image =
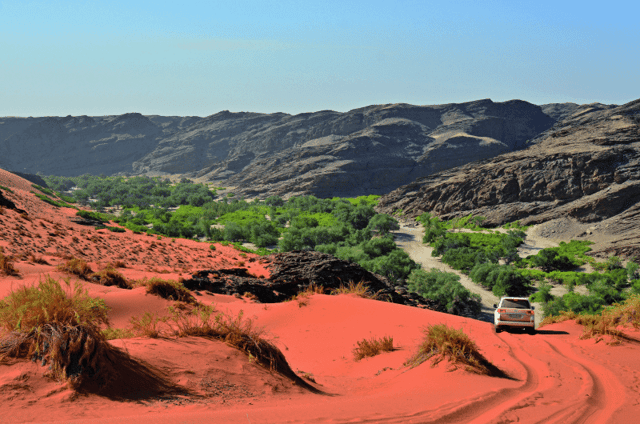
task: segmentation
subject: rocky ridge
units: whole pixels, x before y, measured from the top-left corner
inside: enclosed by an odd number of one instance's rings
[[[584,226],[584,231],[575,236],[592,237],[596,228],[608,241],[598,246],[600,253],[634,256],[640,255],[640,136],[640,99],[615,108],[595,106],[580,109],[531,141],[529,148],[433,174],[401,187],[382,197],[378,207],[379,212],[392,213],[401,210],[406,216],[413,217],[428,211],[447,219],[472,214],[486,217],[486,225],[498,225],[517,220],[525,225],[542,223],[560,219],[570,219]]]
[[[251,197],[256,196],[310,194],[322,197],[382,194],[422,177],[452,167],[524,148],[528,142],[549,129],[564,115],[585,107],[573,104],[535,105],[519,100],[498,103],[486,99],[466,103],[425,106],[398,104],[368,106],[347,112],[323,111],[293,115],[282,113],[267,114],[223,111],[207,117],[180,117],[146,116],[136,113],[113,116],[92,117],[0,118],[0,166],[6,169],[35,174],[74,176],[86,173],[112,175],[181,175],[234,188],[235,193]]]

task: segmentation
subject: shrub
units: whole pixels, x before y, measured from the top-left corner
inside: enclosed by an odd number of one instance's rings
[[[18,270],[14,267],[13,262],[10,257],[5,256],[1,247],[0,248],[0,271],[9,276],[15,276],[19,275]]]
[[[539,287],[537,292],[531,295],[530,299],[532,302],[543,303],[545,304],[555,299],[555,297],[550,292],[552,286],[547,283],[542,283]]]
[[[473,281],[491,289],[494,294],[499,297],[504,295],[513,296],[526,296],[531,292],[532,288],[529,278],[511,265],[501,265],[490,263],[479,263],[474,266],[469,275]]]
[[[70,273],[76,275],[81,278],[87,280],[93,272],[89,265],[85,261],[81,259],[74,258],[69,260],[63,264],[58,265],[57,269],[60,271]]]
[[[124,276],[111,265],[100,271],[92,274],[91,273],[90,280],[98,284],[105,286],[116,286],[120,288],[127,289],[131,289],[132,285],[124,277]]]
[[[64,280],[69,290],[68,295],[57,280],[47,277],[39,281],[38,286],[22,287],[0,302],[0,324],[5,333],[0,343],[0,357],[27,357],[33,360],[41,360],[43,365],[50,361],[53,376],[57,379],[67,379],[74,389],[83,384],[88,377],[104,384],[112,378],[114,372],[112,354],[114,349],[109,346],[99,329],[99,324],[108,324],[107,315],[107,308],[103,300],[91,298],[79,283],[72,290],[68,279]]]
[[[455,269],[468,274],[478,261],[479,257],[483,253],[469,247],[462,247],[449,250],[443,255],[441,260]]]
[[[33,263],[41,264],[45,264],[47,265],[49,264],[44,258],[40,256],[37,256],[33,253],[29,255],[29,260]],[[1,262],[1,258],[0,260]]]
[[[355,294],[358,296],[363,298],[376,299],[379,293],[373,294],[369,288],[363,280],[354,285],[353,281],[349,281],[348,286],[340,285],[340,287],[331,290],[330,294],[334,295],[343,294]]]
[[[209,337],[221,340],[245,353],[250,359],[267,368],[278,372],[304,387],[313,391],[317,391],[293,372],[281,351],[274,345],[263,337],[264,331],[260,328],[256,328],[251,319],[244,319],[242,309],[235,318],[223,313],[214,314],[215,308],[205,305],[199,305],[188,311],[184,312],[169,306],[170,315],[167,320],[172,322],[178,327],[173,333],[180,337],[190,336]]]
[[[397,220],[388,215],[384,214],[377,214],[372,217],[367,226],[370,231],[375,232],[381,234],[387,234],[394,230],[398,230],[399,226]]]
[[[415,292],[428,299],[436,301],[450,313],[459,315],[466,312],[476,315],[481,312],[481,300],[478,294],[473,294],[468,290],[459,282],[460,278],[455,274],[441,271],[437,269],[431,269],[428,273],[421,269],[417,269],[412,271],[407,280],[407,286],[409,290]]]
[[[559,252],[559,248],[546,248],[539,251],[537,255],[529,257],[533,266],[541,268],[546,272],[549,272],[553,270],[567,271],[575,268],[579,264],[575,262],[568,256]]]
[[[413,367],[417,366],[429,359],[433,358],[432,366],[436,365],[444,359],[448,359],[452,365],[461,364],[465,370],[479,374],[502,376],[503,374],[480,354],[476,345],[463,331],[450,328],[444,324],[429,325],[424,331],[425,337],[416,354],[407,361],[405,365]]]
[[[187,289],[180,283],[173,280],[164,280],[157,277],[154,277],[149,280],[143,280],[137,284],[146,286],[147,293],[157,295],[165,299],[190,303],[196,303],[195,299],[188,289]]]
[[[393,343],[393,337],[386,336],[380,339],[375,338],[359,340],[356,346],[352,350],[355,360],[358,361],[366,357],[372,357],[384,352],[390,352],[394,350]]]
[[[558,315],[548,316],[540,323],[540,327],[544,325],[575,319],[576,323],[584,326],[583,333],[580,338],[583,339],[595,337],[597,342],[602,340],[602,336],[607,335],[613,337],[609,344],[619,344],[623,340],[635,340],[630,338],[622,331],[617,328],[621,327],[630,326],[637,330],[640,326],[640,296],[636,295],[632,295],[621,303],[610,306],[606,308],[597,314],[583,313],[578,314],[573,311],[562,311]]]
[[[161,322],[167,322],[167,317],[160,318],[156,315],[146,311],[142,317],[136,317],[134,316],[130,318],[130,322],[132,326],[132,330],[134,334],[143,335],[152,338],[157,338],[160,336],[161,332],[158,325]]]

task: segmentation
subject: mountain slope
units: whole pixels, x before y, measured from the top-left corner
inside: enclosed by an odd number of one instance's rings
[[[384,196],[379,203],[379,210],[388,213],[399,210],[410,216],[416,216],[425,211],[433,212],[445,218],[471,214],[485,216],[488,224],[498,225],[519,219],[523,224],[536,224],[560,218],[569,218],[583,224],[598,223],[606,219],[607,234],[626,240],[613,242],[602,248],[609,252],[628,255],[640,253],[640,224],[637,219],[640,213],[640,99],[615,108],[583,108],[533,140],[530,148],[505,154],[477,163],[472,163],[419,179]]]
[[[204,118],[149,116],[132,113],[116,116],[90,117],[0,118],[0,167],[22,172],[71,176],[85,174],[138,174],[155,175],[180,174],[234,187],[237,193],[249,196],[288,195],[294,193],[324,196],[384,193],[423,176],[469,162],[524,148],[526,143],[553,126],[557,117],[581,107],[571,104],[547,105],[548,114],[539,106],[517,100],[499,103],[486,99],[466,103],[426,106],[399,104],[370,106],[343,113],[328,111],[291,115],[281,113],[267,114],[224,111]]]

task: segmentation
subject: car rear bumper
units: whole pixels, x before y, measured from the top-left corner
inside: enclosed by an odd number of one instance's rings
[[[498,321],[494,324],[498,327],[530,327],[535,328],[535,322],[513,321]]]

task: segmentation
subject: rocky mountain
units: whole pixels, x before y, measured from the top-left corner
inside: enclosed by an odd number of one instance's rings
[[[382,194],[414,180],[448,168],[522,149],[564,117],[585,107],[569,103],[539,106],[517,100],[499,103],[486,99],[466,103],[429,106],[399,104],[370,106],[343,113],[328,111],[291,115],[283,113],[266,114],[224,111],[204,118],[149,116],[133,113],[116,116],[88,117],[0,118],[0,166],[14,171],[71,176],[84,174],[157,175],[178,174],[234,188],[234,192],[247,196],[310,194],[322,197],[340,195]]]
[[[502,154],[480,162],[471,163],[421,178],[382,197],[378,207],[380,211],[390,213],[400,210],[407,216],[416,216],[426,211],[434,213],[446,219],[470,214],[486,217],[486,224],[497,225],[517,220],[526,225],[568,219],[579,232],[573,236],[591,238],[602,235],[604,242],[598,247],[603,252],[625,256],[640,255],[640,99],[618,107],[596,105],[577,108],[567,117],[532,140],[528,149]]]

